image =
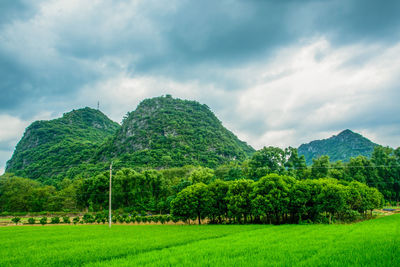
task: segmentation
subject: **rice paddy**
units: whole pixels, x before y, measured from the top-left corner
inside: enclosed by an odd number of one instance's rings
[[[109,229],[107,225],[67,225],[0,227],[0,233],[0,266],[168,266],[172,265],[181,266],[400,266],[400,214],[399,214],[353,224],[313,225],[188,225],[116,225]]]

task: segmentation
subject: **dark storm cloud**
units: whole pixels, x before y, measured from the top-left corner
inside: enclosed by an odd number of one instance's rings
[[[36,11],[36,9],[35,5],[33,5],[32,1],[26,0],[2,0],[4,1],[0,1],[0,26],[5,23],[9,23],[15,20],[20,19],[27,19],[32,16],[33,16]],[[40,1],[36,1],[37,3]]]
[[[395,0],[381,1],[373,1],[355,0],[349,1],[343,0],[341,1],[331,1],[325,6],[324,2],[318,3],[318,10],[322,10],[316,20],[319,31],[328,31],[332,36],[334,41],[347,43],[350,42],[398,42],[400,35],[400,21],[399,17],[400,7],[400,1]]]
[[[131,75],[163,75],[178,80],[196,79],[217,83],[219,87],[226,89],[240,89],[241,83],[234,77],[224,77],[225,74],[215,75],[215,69],[220,68],[227,71],[233,66],[239,66],[250,62],[268,59],[276,49],[304,38],[325,35],[331,38],[338,45],[343,43],[364,41],[373,42],[385,42],[398,41],[400,30],[398,17],[400,1],[364,1],[360,0],[344,1],[182,1],[170,4],[177,7],[169,9],[156,2],[144,2],[134,7],[121,1],[105,1],[86,9],[77,9],[76,13],[58,20],[54,17],[49,18],[51,26],[39,28],[30,20],[34,19],[39,20],[44,15],[35,1],[3,1],[0,7],[3,27],[9,27],[9,32],[0,32],[4,39],[14,35],[14,42],[33,41],[37,38],[56,39],[49,44],[44,40],[42,55],[45,63],[41,64],[42,59],[23,56],[36,53],[32,47],[22,45],[11,52],[0,48],[1,89],[3,96],[0,104],[2,110],[19,107],[27,101],[34,101],[45,96],[58,95],[65,96],[98,79],[110,77],[116,73],[123,71]],[[22,27],[13,27],[16,21],[27,23]],[[63,3],[60,2],[59,13],[64,16]],[[94,67],[100,64],[105,64],[105,69]],[[40,36],[35,36],[38,30],[43,31]]]

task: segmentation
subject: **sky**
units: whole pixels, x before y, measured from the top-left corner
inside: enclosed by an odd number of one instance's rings
[[[396,147],[400,144],[400,0],[323,0],[288,1],[234,0],[209,1],[95,0],[8,0],[0,2],[0,174],[4,172],[6,162],[11,156],[26,127],[34,121],[54,119],[71,110],[87,106],[96,108],[99,100],[100,110],[116,122],[121,122],[124,115],[135,108],[143,99],[168,94],[177,98],[195,100],[208,105],[227,128],[256,149],[266,146],[295,147],[316,139],[327,138],[345,129],[351,129],[382,145]]]

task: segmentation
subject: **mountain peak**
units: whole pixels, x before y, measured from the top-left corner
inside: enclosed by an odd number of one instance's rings
[[[346,129],[344,130],[338,134],[338,136],[343,135],[349,135],[356,134],[354,132],[349,129]]]
[[[60,119],[36,121],[26,128],[24,135],[17,145],[12,157],[7,163],[6,172],[13,172],[18,175],[25,176],[32,178],[49,177],[60,174],[72,166],[77,165],[89,159],[93,153],[92,151],[114,133],[120,127],[117,123],[112,121],[100,111],[86,107],[81,109],[71,111],[63,114]]]
[[[331,161],[348,161],[351,157],[355,157],[361,155],[368,157],[370,157],[376,144],[361,135],[350,130],[346,129],[338,134],[326,139],[313,141],[307,144],[302,144],[298,149],[299,154],[305,156],[307,164],[311,164],[313,158],[317,158],[323,155],[328,155]]]
[[[195,101],[184,100],[167,95],[143,100],[134,111],[127,113],[120,129],[101,154],[101,158],[120,157],[121,155],[133,165],[150,165],[154,167],[160,167],[191,164],[213,167],[220,163],[235,159],[243,160],[255,150],[238,139],[233,133],[226,129],[214,114],[207,106]]]

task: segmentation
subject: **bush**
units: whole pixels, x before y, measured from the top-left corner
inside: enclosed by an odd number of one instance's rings
[[[361,219],[361,215],[358,211],[352,210],[347,210],[341,214],[341,219],[346,222],[352,222],[358,220],[356,219]]]
[[[35,220],[36,222],[35,218],[29,218],[28,220],[28,224],[35,224]]]
[[[122,223],[126,222],[125,221],[124,217],[118,215],[117,218],[118,222]]]
[[[160,221],[160,216],[152,216],[150,217],[151,221],[156,223]]]
[[[141,216],[137,216],[136,215],[135,220],[137,223],[141,223],[142,221],[142,220]]]
[[[70,218],[68,216],[64,216],[63,218],[63,222],[67,224],[71,223],[70,222]]]
[[[85,214],[84,214],[82,219],[84,223],[93,223],[94,221],[94,219],[92,215],[88,213],[87,213]]]
[[[19,217],[15,217],[10,220],[15,223],[17,225],[21,220],[21,218]]]
[[[42,217],[39,222],[41,222],[39,223],[43,225],[47,224],[47,217]]]
[[[166,221],[166,216],[160,216],[160,221],[163,225]]]
[[[179,220],[179,218],[175,216],[171,216],[171,220],[175,223],[177,223]]]
[[[73,218],[73,223],[76,224],[80,222],[80,218],[81,217],[77,216]]]
[[[60,219],[57,215],[56,217],[52,217],[51,220],[51,224],[59,224],[60,223]]]

